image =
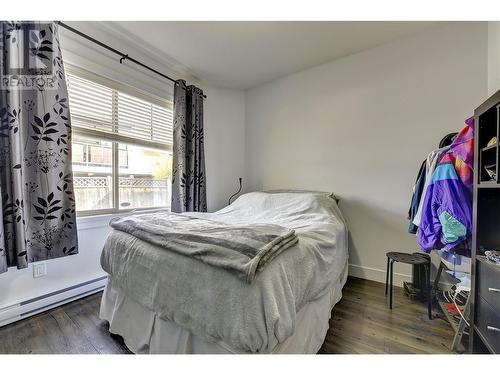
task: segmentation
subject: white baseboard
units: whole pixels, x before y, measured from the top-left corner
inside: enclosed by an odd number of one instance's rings
[[[107,283],[107,276],[105,276],[66,288],[18,303],[0,308],[0,327],[8,324],[42,312],[92,294],[102,291]]]
[[[379,269],[360,265],[349,264],[349,275],[360,278],[379,282],[381,283],[385,283],[386,277],[386,270]],[[411,282],[411,275],[394,272],[393,277],[393,281],[394,285],[398,286],[402,286],[404,281]]]

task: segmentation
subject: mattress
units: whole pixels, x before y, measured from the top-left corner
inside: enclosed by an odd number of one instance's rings
[[[235,352],[222,342],[209,342],[172,322],[161,318],[154,312],[134,301],[110,279],[106,287],[101,301],[100,318],[109,322],[109,332],[122,336],[127,347],[135,354],[247,354],[244,352]],[[332,309],[342,296],[342,290],[347,278],[347,264],[345,264],[342,273],[331,289],[317,300],[311,301],[299,310],[296,317],[296,326],[293,334],[273,349],[272,354],[313,354],[318,352],[322,345],[329,327],[329,321]]]

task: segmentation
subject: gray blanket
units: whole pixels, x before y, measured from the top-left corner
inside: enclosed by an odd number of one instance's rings
[[[122,218],[115,218],[109,223],[113,228],[127,233],[147,242],[161,247],[199,260],[207,264],[227,270],[231,272],[248,283],[252,283],[257,273],[263,270],[266,265],[279,254],[297,243],[298,239],[293,229],[288,229],[276,224],[246,224],[234,225],[168,212],[137,215]]]

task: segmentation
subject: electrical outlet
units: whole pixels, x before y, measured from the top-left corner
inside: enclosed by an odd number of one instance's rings
[[[38,263],[35,263],[33,266],[33,276],[34,278],[38,278],[46,275],[47,273],[47,269],[46,262],[42,262]]]

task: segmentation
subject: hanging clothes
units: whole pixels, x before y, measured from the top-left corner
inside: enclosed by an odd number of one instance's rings
[[[412,222],[418,209],[424,188],[426,173],[426,161],[423,161],[419,170],[415,184],[413,188],[413,192],[408,214],[409,223],[408,232],[413,234],[417,234],[418,227]]]
[[[449,150],[438,163],[441,164],[453,164],[454,167],[458,176],[467,188],[472,189],[473,181],[474,146],[474,118],[472,117],[465,121],[466,125],[459,133],[451,145]]]
[[[430,183],[433,174],[437,165],[441,158],[450,148],[450,145],[442,148],[432,151],[428,156],[426,160],[426,173],[422,196],[419,202],[417,210],[412,221],[415,227],[419,227],[420,225],[422,215],[423,205],[425,194]]]
[[[469,255],[467,243],[472,231],[472,177],[473,147],[473,119],[466,119],[466,126],[459,134],[446,153],[440,160],[432,175],[430,183],[425,191],[422,206],[422,214],[418,232],[418,241],[424,251],[429,252],[434,249],[439,250],[445,258],[453,257],[457,254]]]

